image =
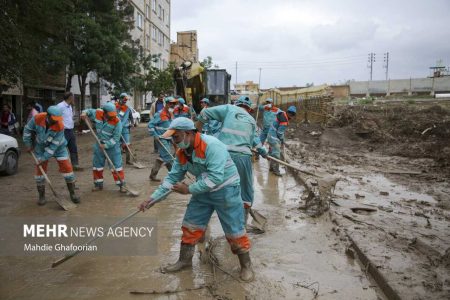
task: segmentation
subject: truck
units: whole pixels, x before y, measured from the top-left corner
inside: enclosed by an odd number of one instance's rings
[[[201,111],[200,100],[206,97],[210,100],[210,106],[225,104],[229,103],[231,75],[224,69],[205,69],[198,63],[193,63],[189,61],[185,61],[180,66],[176,68],[174,72],[175,90],[175,94],[180,96],[185,99],[188,103],[192,103],[193,107],[197,113]]]

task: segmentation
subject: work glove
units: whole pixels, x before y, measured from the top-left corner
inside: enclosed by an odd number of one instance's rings
[[[260,154],[263,158],[268,159],[268,152],[265,152]]]
[[[146,208],[147,209],[148,209],[154,205],[154,199],[150,197],[148,200],[144,201],[140,204],[138,208],[139,208],[140,211],[144,212]]]

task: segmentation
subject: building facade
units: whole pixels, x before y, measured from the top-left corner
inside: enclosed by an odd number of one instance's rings
[[[143,54],[148,55],[160,55],[160,60],[152,65],[162,70],[168,66],[170,55],[170,28],[171,4],[170,0],[131,0],[130,2],[134,8],[134,27],[131,32],[132,40],[138,40],[143,50]],[[144,109],[153,97],[151,92],[146,95],[139,91],[135,90],[131,91],[133,95],[130,104],[137,109]]]
[[[197,33],[195,30],[189,31],[177,32],[177,42],[170,44],[170,62],[174,62],[176,66],[178,66],[185,61],[198,62],[199,57],[199,53],[197,39]]]

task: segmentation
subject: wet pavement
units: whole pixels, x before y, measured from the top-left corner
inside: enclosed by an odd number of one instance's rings
[[[268,218],[268,228],[265,234],[250,233],[253,248],[251,254],[257,279],[251,283],[241,283],[233,278],[239,276],[239,264],[237,258],[231,254],[215,213],[211,221],[212,237],[218,242],[214,253],[219,260],[221,268],[230,273],[233,277],[215,268],[215,273],[210,265],[202,264],[196,253],[192,270],[187,270],[174,274],[161,274],[158,267],[177,260],[181,232],[180,228],[188,197],[172,193],[165,201],[154,206],[151,210],[135,218],[157,218],[157,254],[147,256],[78,256],[52,270],[51,263],[60,257],[37,256],[31,257],[0,257],[0,299],[212,299],[272,299],[276,298],[297,299],[313,299],[317,290],[318,299],[376,299],[381,297],[373,283],[369,281],[359,265],[345,255],[345,244],[334,232],[328,215],[311,219],[298,210],[301,188],[293,178],[287,174],[280,178],[268,174],[268,163],[262,159],[255,164],[255,208]],[[92,138],[87,135],[79,137],[81,164],[87,169],[77,173],[79,190],[83,202],[74,211],[62,212],[53,201],[42,207],[35,205],[36,193],[31,173],[32,167],[31,161],[23,153],[18,175],[0,178],[0,184],[7,192],[7,197],[2,197],[0,215],[5,216],[114,216],[118,219],[132,212],[141,203],[157,185],[148,181],[149,168],[138,170],[129,165],[125,169],[127,181],[141,192],[140,197],[132,198],[119,193],[105,168],[105,191],[96,193],[89,192],[92,185],[90,166]],[[149,153],[153,147],[144,127],[132,131],[134,142],[133,146],[139,159],[149,167],[153,156]],[[50,163],[49,175],[63,195],[67,196],[63,180],[57,173],[55,163]],[[197,287],[201,289],[160,295],[131,295],[130,291],[159,291],[191,289]],[[167,173],[163,169],[158,178]],[[201,288],[206,285],[212,288]]]

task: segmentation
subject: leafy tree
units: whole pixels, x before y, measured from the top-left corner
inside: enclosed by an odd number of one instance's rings
[[[11,86],[21,82],[25,85],[33,83],[39,83],[47,78],[49,74],[55,74],[62,73],[67,62],[67,53],[65,48],[58,36],[58,30],[62,27],[64,11],[67,5],[66,1],[52,0],[19,0],[15,1],[1,0],[0,5],[2,9],[0,13],[0,36],[2,37],[0,41],[0,93],[4,90]]]
[[[217,64],[213,64],[212,58],[211,56],[207,56],[201,63],[200,61],[200,65],[204,68],[207,69],[211,69],[212,67],[216,68],[220,68],[219,67]]]
[[[135,72],[136,44],[131,39],[129,31],[133,25],[132,21],[133,9],[127,0],[72,0],[73,5],[66,23],[65,37],[67,42],[67,47],[70,51],[69,56],[68,79],[66,85],[69,89],[72,76],[77,75],[80,88],[81,100],[80,110],[85,108],[85,96],[88,73],[94,71],[100,76],[118,86],[126,86],[130,84],[126,78]]]

